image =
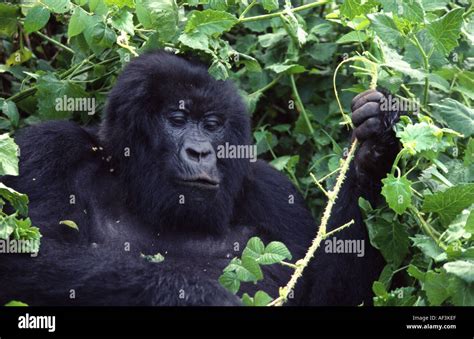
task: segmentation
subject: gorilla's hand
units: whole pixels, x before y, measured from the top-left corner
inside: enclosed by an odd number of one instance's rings
[[[399,149],[399,144],[396,138],[393,129],[393,125],[399,120],[399,112],[389,110],[389,97],[376,90],[368,90],[356,96],[352,102],[352,120],[355,127],[354,135],[361,144],[355,156],[355,166],[359,185],[374,185],[379,186],[380,181],[391,168],[394,159]]]

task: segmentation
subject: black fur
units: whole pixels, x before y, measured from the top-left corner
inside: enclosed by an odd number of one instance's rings
[[[15,138],[21,149],[20,177],[3,177],[2,182],[30,196],[30,219],[40,228],[43,235],[40,253],[36,259],[25,255],[0,255],[0,304],[15,299],[34,305],[239,305],[239,300],[218,284],[217,279],[232,257],[239,255],[250,237],[259,236],[266,242],[277,240],[286,243],[296,260],[302,258],[316,233],[316,224],[301,197],[286,177],[262,161],[250,162],[246,159],[218,159],[212,170],[220,181],[218,191],[204,192],[179,186],[174,180],[176,172],[190,174],[194,169],[178,155],[190,133],[171,126],[166,116],[183,99],[189,111],[190,119],[200,120],[208,111],[224,115],[223,125],[216,132],[202,132],[196,128],[194,137],[215,147],[224,142],[237,145],[250,144],[250,119],[232,83],[213,80],[202,65],[162,52],[155,52],[137,58],[126,68],[110,94],[105,118],[99,128],[84,128],[72,122],[58,121],[44,123],[21,130]],[[375,201],[380,180],[393,159],[395,145],[380,143],[377,148],[378,159],[370,150],[358,155],[340,194],[328,230],[354,219],[357,223],[336,236],[341,239],[361,239],[365,241],[365,256],[360,258],[353,254],[325,254],[323,245],[305,273],[290,303],[298,305],[357,305],[371,300],[371,283],[378,275],[383,262],[379,254],[370,246],[357,201],[361,195]],[[287,284],[291,271],[288,267],[272,265],[264,268],[265,280],[257,286],[274,296],[278,295],[278,287]],[[166,258],[162,263],[153,263],[143,259],[140,254],[152,255],[159,252]],[[394,133],[376,124],[368,130],[378,136]],[[58,223],[62,220],[74,220],[79,227],[79,232]],[[363,140],[361,149],[375,142],[375,136]],[[255,286],[243,286],[243,291],[254,292]],[[186,204],[178,204],[180,195],[185,195]],[[361,118],[365,136],[370,135]],[[381,158],[384,166],[373,166]],[[290,195],[295,197],[294,204],[289,203]],[[73,289],[76,298],[69,298]]]

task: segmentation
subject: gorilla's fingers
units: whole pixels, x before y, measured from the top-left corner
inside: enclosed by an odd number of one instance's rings
[[[364,122],[362,125],[355,129],[355,133],[357,138],[361,141],[369,139],[370,137],[378,135],[382,130],[382,124],[381,120],[377,117],[372,117]]]
[[[352,111],[356,110],[368,102],[375,102],[380,103],[380,101],[384,96],[382,93],[375,90],[369,90],[358,95],[353,99],[351,107]]]
[[[380,114],[380,104],[377,102],[369,102],[353,112],[352,116],[352,120],[355,126],[359,126],[361,124],[366,120],[372,117],[374,117]]]

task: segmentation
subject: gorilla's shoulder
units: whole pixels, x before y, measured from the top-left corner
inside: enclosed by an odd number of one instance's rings
[[[88,159],[92,159],[95,153],[99,148],[96,137],[91,133],[74,122],[66,121],[50,121],[30,126],[20,130],[15,136],[15,140],[19,146],[20,150],[20,176],[28,175],[30,171],[39,174],[49,172],[57,172],[68,171],[72,168],[77,167],[78,163]]]

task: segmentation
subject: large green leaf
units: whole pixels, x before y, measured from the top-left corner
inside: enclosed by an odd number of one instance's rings
[[[29,33],[34,32],[39,30],[45,26],[49,20],[50,16],[50,12],[47,8],[40,5],[38,5],[29,10],[25,19],[24,27],[26,32]]]
[[[12,138],[6,133],[0,135],[0,175],[18,175],[18,147]]]
[[[385,198],[388,204],[397,214],[401,214],[405,212],[408,207],[411,206],[411,198],[412,200],[411,184],[413,183],[404,176],[398,178],[391,174],[388,174],[387,178],[382,180],[383,185],[382,190],[382,194]]]
[[[57,13],[64,13],[70,10],[72,7],[70,0],[42,0],[42,1],[52,12]]]
[[[448,277],[445,272],[437,273],[433,271],[428,271],[425,276],[425,280],[423,286],[423,290],[425,291],[429,301],[432,306],[438,306],[442,304],[449,296],[448,285],[449,282]]]
[[[464,11],[460,8],[452,10],[442,17],[432,22],[427,26],[427,30],[429,34],[433,40],[436,50],[437,49],[446,55],[450,53],[458,44],[457,40],[458,40],[461,31],[461,27],[463,20],[462,16]]]
[[[391,45],[399,46],[404,42],[404,38],[398,27],[390,14],[380,13],[373,14],[369,14],[368,16],[372,24],[372,27],[379,37],[384,41]]]
[[[27,216],[28,212],[28,199],[27,195],[18,192],[11,188],[6,186],[2,183],[0,183],[0,196],[4,198],[9,201],[14,208],[23,216]]]
[[[229,13],[221,11],[212,10],[208,10],[200,11],[194,11],[188,21],[185,28],[185,33],[195,32],[197,31],[208,36],[214,35],[218,35],[224,32],[229,30],[238,22],[237,18],[233,15]]]
[[[408,252],[409,240],[408,233],[405,226],[397,222],[396,220],[388,221],[382,218],[377,218],[375,219],[367,219],[366,222],[369,232],[370,241],[373,246],[380,250],[383,256],[387,262],[393,265],[393,267],[398,267],[405,257]]]
[[[410,154],[414,154],[429,150],[431,150],[440,142],[442,134],[438,133],[441,131],[435,126],[424,122],[408,125],[401,131],[397,132],[397,135],[400,139],[404,147]]]
[[[9,37],[13,35],[17,30],[17,15],[19,12],[19,7],[15,6],[8,3],[0,3],[0,36],[5,36]]]
[[[158,32],[160,40],[164,41],[168,41],[177,33],[178,27],[178,7],[175,0],[165,0],[161,1],[149,0],[136,0],[136,12],[138,19],[143,26],[148,29],[153,29]]]
[[[76,7],[70,19],[68,27],[68,36],[71,37],[75,36],[83,32],[89,25],[93,23],[92,19],[90,19],[89,15],[80,7]]]
[[[457,261],[445,263],[443,267],[448,273],[455,275],[468,283],[474,283],[474,262],[470,261],[462,260],[457,260]]]
[[[448,126],[450,128],[462,134],[467,137],[474,135],[474,109],[466,106],[454,99],[450,98],[447,98],[442,100],[437,103],[432,103],[431,106],[435,107],[435,112],[439,114],[440,116]]]
[[[451,221],[464,209],[474,203],[474,182],[469,184],[462,184],[449,188],[444,191],[435,193],[426,197],[423,204],[423,211],[437,213],[440,217],[444,225],[448,226]]]

